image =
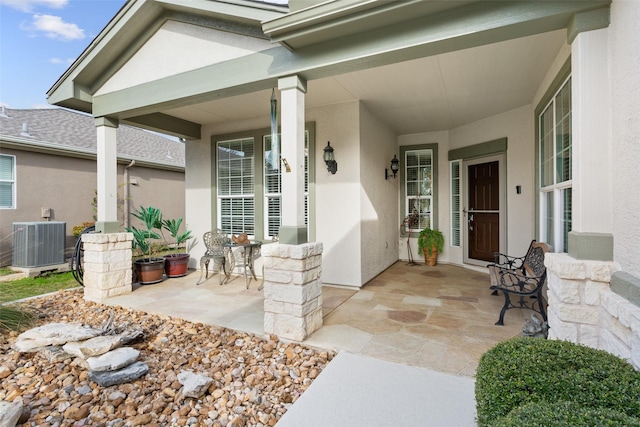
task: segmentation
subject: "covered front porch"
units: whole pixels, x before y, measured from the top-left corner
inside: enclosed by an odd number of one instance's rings
[[[528,310],[509,310],[505,318],[505,326],[494,326],[503,303],[503,296],[492,296],[489,290],[489,276],[483,272],[441,263],[434,267],[398,261],[358,290],[323,285],[322,306],[324,326],[304,341],[306,345],[343,351],[457,375],[474,376],[480,356],[496,343],[521,334],[524,321],[532,312]],[[216,275],[196,287],[199,272],[193,271],[185,277],[166,280],[158,284],[134,287],[134,292],[102,300],[104,304],[122,306],[155,314],[179,317],[190,321],[216,325],[260,335],[264,334],[263,291],[258,289],[261,281],[251,281],[249,290],[245,288],[244,276],[234,276],[229,283],[220,286]]]

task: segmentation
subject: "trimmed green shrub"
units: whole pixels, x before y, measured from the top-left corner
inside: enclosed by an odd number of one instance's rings
[[[530,403],[552,404],[562,401],[572,402],[581,407],[594,409],[607,408],[632,416],[640,415],[640,372],[636,371],[629,363],[607,352],[563,341],[526,338],[516,338],[499,344],[481,356],[476,375],[475,397],[479,424],[483,426],[495,425],[498,420],[520,406]]]
[[[632,417],[624,413],[609,408],[587,408],[573,402],[558,402],[554,403],[530,403],[516,408],[493,424],[494,427],[516,427],[547,426],[579,426],[602,427],[640,427],[640,419]]]

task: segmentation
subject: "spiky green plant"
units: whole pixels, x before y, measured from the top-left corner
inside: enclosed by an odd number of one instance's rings
[[[35,319],[35,315],[31,312],[19,306],[0,305],[0,330],[11,330],[18,331],[31,325]]]
[[[186,230],[180,234],[180,227],[182,223],[183,219],[181,217],[176,219],[170,219],[162,221],[162,225],[163,229],[167,230],[171,236],[175,241],[175,253],[177,254],[182,244],[193,237],[190,230]]]
[[[155,230],[161,230],[162,226],[162,215],[160,209],[152,207],[145,208],[142,205],[139,210],[135,211],[132,215],[142,221],[145,225],[145,229],[140,229],[133,226],[130,228],[126,228],[127,231],[133,233],[134,241],[134,248],[138,248],[145,257],[150,259],[152,257],[153,245],[152,241],[162,238]]]

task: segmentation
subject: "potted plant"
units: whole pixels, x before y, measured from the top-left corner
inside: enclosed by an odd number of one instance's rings
[[[437,257],[438,253],[443,251],[444,247],[444,237],[441,231],[427,227],[420,231],[418,238],[418,249],[419,253],[423,253],[424,255],[426,265],[431,266],[435,266],[437,262]]]
[[[162,229],[168,231],[175,242],[174,247],[175,252],[164,256],[166,262],[165,265],[165,272],[168,277],[180,277],[185,276],[187,272],[190,255],[185,252],[180,252],[181,247],[185,242],[193,237],[190,230],[185,230],[184,232],[180,232],[180,227],[182,223],[182,218],[162,220]]]
[[[146,208],[141,206],[139,210],[132,214],[144,223],[146,229],[139,229],[133,226],[125,230],[134,234],[133,246],[142,257],[134,261],[134,271],[139,282],[143,284],[148,284],[160,282],[163,278],[165,261],[164,257],[154,257],[158,244],[153,241],[162,238],[158,232],[162,226],[162,215],[159,209],[151,207]]]

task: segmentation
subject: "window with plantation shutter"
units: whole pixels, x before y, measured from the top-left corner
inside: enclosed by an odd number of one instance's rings
[[[460,183],[461,177],[461,171],[460,160],[450,162],[451,196],[451,246],[461,246],[461,195],[460,191],[461,187]]]
[[[264,157],[264,181],[265,203],[265,237],[273,238],[278,235],[281,224],[281,177],[282,167],[278,167],[278,163],[281,159],[274,159],[272,154],[271,145],[271,135],[263,135]],[[308,227],[309,161],[309,134],[306,130],[305,135],[305,179],[304,183],[305,199],[305,223]]]
[[[217,170],[218,224],[223,231],[229,234],[245,233],[251,236],[255,236],[255,199],[254,142],[253,138],[225,141],[218,141],[217,146]]]
[[[571,80],[569,77],[552,98],[538,117],[539,174],[540,192],[540,240],[548,243],[560,252],[568,252],[568,236],[572,226],[572,141],[571,122],[572,118],[571,101]]]
[[[434,162],[432,149],[418,149],[416,150],[407,150],[404,157],[405,171],[405,212],[410,213],[416,211],[419,219],[415,227],[412,231],[419,231],[427,227],[433,227],[433,166]]]
[[[15,156],[9,155],[0,155],[0,209],[15,209],[16,205],[15,201],[16,197],[16,184],[15,161]]]

